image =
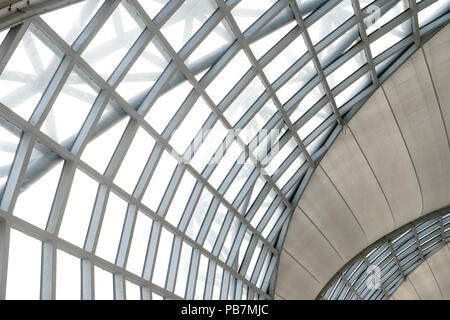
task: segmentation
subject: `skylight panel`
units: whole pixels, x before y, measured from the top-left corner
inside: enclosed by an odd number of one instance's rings
[[[45,14],[40,17],[63,39],[71,46],[81,32],[86,26],[98,10],[103,2],[99,0],[86,0]]]
[[[0,102],[11,109],[25,120],[29,119],[53,76],[62,58],[62,54],[32,23],[23,36],[17,47],[13,53],[6,66],[1,72],[0,77]]]
[[[114,180],[115,183],[130,194],[132,194],[140,176],[146,164],[155,143],[155,141],[143,128],[139,128],[124,158],[117,174]]]
[[[142,203],[147,206],[152,210],[156,212],[158,208],[175,169],[177,165],[177,160],[166,151],[164,151],[154,171],[142,200]]]
[[[158,248],[156,259],[153,272],[152,281],[155,284],[161,287],[165,287],[170,257],[172,251],[172,247],[174,238],[173,234],[164,228],[161,228],[161,230]]]
[[[316,70],[312,61],[309,62],[287,82],[279,89],[276,93],[282,104],[283,104],[287,101],[299,90],[309,81],[317,74]]]
[[[210,191],[204,188],[195,208],[191,216],[191,219],[186,230],[186,235],[190,237],[191,239],[195,240],[205,217],[208,209],[212,201],[213,197]]]
[[[177,278],[175,286],[175,294],[181,297],[185,297],[187,282],[190,268],[192,251],[192,247],[185,242],[183,242],[178,267]]]
[[[213,249],[215,244],[228,212],[227,208],[221,203],[218,208],[216,212],[213,220],[209,229],[207,236],[203,245],[205,249],[211,252]]]
[[[209,260],[202,253],[200,256],[200,260],[197,275],[197,279],[194,299],[199,300],[203,299],[206,282],[206,276],[207,276]]]
[[[338,108],[342,107],[343,105],[359,93],[364,89],[371,83],[371,79],[369,73],[366,73],[366,74],[362,76],[345,89],[335,97],[336,105],[337,103]]]
[[[271,83],[274,81],[293,64],[307,52],[307,48],[302,35],[300,35],[293,41],[280,53],[263,69],[266,76]]]
[[[176,129],[169,142],[175,149],[178,153],[183,154],[189,146],[201,129],[204,123],[212,112],[202,97],[199,97],[194,105],[187,115],[184,119],[180,126]]]
[[[326,79],[329,85],[330,89],[334,88],[349,76],[356,71],[366,63],[366,59],[364,51],[362,50],[354,56],[341,65],[329,75]]]
[[[359,31],[358,30],[358,26],[354,26],[344,33],[344,34],[334,41],[324,49],[318,53],[318,58],[321,65],[324,69],[328,66],[339,57],[360,41]]]
[[[383,11],[374,11],[374,13],[365,19],[365,21],[367,28],[367,34],[369,35],[380,28],[403,12],[409,7],[408,0],[400,0],[393,6],[390,4],[385,5],[385,7],[380,9],[381,10],[385,9],[386,7],[390,6],[392,7],[380,16]]]
[[[299,157],[295,158],[295,159],[284,172],[276,182],[276,184],[278,188],[283,189],[283,188],[290,180],[306,161],[304,154],[301,154]]]
[[[174,50],[178,52],[216,10],[217,6],[213,0],[186,0],[183,4],[170,18],[162,27],[161,31],[167,39]]]
[[[96,266],[94,267],[95,291],[95,300],[114,300],[113,275],[109,272],[104,270]]]
[[[143,8],[149,17],[153,19],[160,11],[170,0],[137,0],[139,3]]]
[[[374,58],[397,43],[405,38],[412,33],[411,21],[407,20],[398,26],[394,29],[385,34],[370,44],[370,49]]]
[[[98,183],[80,170],[78,168],[75,173],[74,178],[65,209],[59,234],[60,237],[72,243],[81,248],[83,247],[91,218],[98,187]]]
[[[91,109],[98,95],[99,89],[80,68],[75,67],[69,76],[46,118],[42,126],[41,130],[54,140],[69,149],[72,145],[76,136],[79,132]],[[73,107],[75,104],[76,108]]]
[[[162,47],[158,40],[155,37],[147,46],[120,83],[117,88],[117,92],[128,102],[133,105],[140,102],[151,89],[161,74],[169,63],[170,59],[167,54],[161,49]]]
[[[311,38],[313,45],[315,45],[333,31],[354,15],[353,9],[352,5],[351,0],[343,0],[327,13],[323,16],[311,26],[308,28],[308,32]]]
[[[174,226],[177,227],[181,219],[186,206],[190,198],[191,194],[194,189],[195,184],[197,180],[195,179],[189,171],[185,170],[182,177],[180,182],[176,190],[167,213],[165,219]]]
[[[3,124],[5,120],[0,117],[0,146],[5,146],[2,148],[0,148],[0,198],[4,187],[7,181],[10,169],[15,157],[16,150],[20,140],[20,131],[21,130],[17,129],[17,134],[10,132]]]
[[[120,109],[120,107],[114,102],[110,102],[106,107],[95,129],[89,142],[85,148],[80,158],[100,173],[104,173],[123,134],[129,121],[130,117]]]
[[[73,256],[58,249],[56,253],[57,260],[56,265],[57,265],[56,272],[56,299],[61,300],[79,300],[81,291],[81,263],[80,259]]]
[[[106,80],[107,80],[139,36],[145,27],[137,15],[128,11],[124,4],[121,3],[115,10],[90,43],[87,48],[81,55],[92,67],[96,71]]]
[[[250,176],[254,169],[255,171],[255,167],[249,158],[242,167],[236,177],[233,181],[224,195],[224,197],[228,202],[232,203],[238,195],[247,180]]]
[[[229,254],[231,250],[231,248],[236,238],[239,229],[241,225],[241,223],[238,219],[237,217],[234,217],[230,227],[229,227],[225,241],[224,241],[219,255],[219,259],[224,262],[226,263]]]
[[[230,124],[234,127],[235,125],[264,91],[265,89],[263,84],[257,75],[236,98],[226,110],[225,109],[224,115]]]
[[[449,12],[450,10],[450,1],[446,0],[442,0],[444,1],[437,1],[424,9],[418,12],[418,20],[419,28],[421,28],[426,25],[435,20],[444,14]]]
[[[247,71],[251,66],[251,65],[246,55],[243,50],[240,50],[233,58],[216,77],[211,83],[207,86],[206,91],[213,101],[217,104],[224,98],[227,93],[231,90]]]
[[[125,281],[126,296],[126,300],[141,300],[141,294],[140,290],[141,290],[140,286],[137,285],[129,281]]]
[[[63,163],[56,154],[43,146],[37,141],[32,153],[31,159],[29,163],[25,172],[25,177],[29,176],[31,172],[35,171],[36,162],[46,157],[55,159],[55,165],[47,171],[42,171],[37,179],[31,185],[25,178],[22,184],[22,191],[19,195],[14,208],[13,214],[17,217],[22,219],[42,229],[45,229],[56,192],[63,166]]]
[[[243,149],[239,146],[237,142],[233,142],[228,148],[226,152],[222,158],[218,163],[212,174],[208,179],[208,181],[215,189],[219,189],[219,187],[224,180],[228,175],[228,174],[236,162],[241,164],[244,162],[245,156]]]
[[[257,60],[259,59],[288,33],[292,29],[298,24],[293,20],[273,32],[268,34],[254,42],[250,44],[250,48],[254,54]],[[288,7],[280,12],[274,19],[269,22],[270,23],[276,19],[289,14],[291,9]]]
[[[322,84],[318,84],[317,86],[305,95],[297,106],[294,110],[290,116],[290,119],[292,123],[294,123],[299,119],[325,95],[325,91]]]
[[[126,269],[135,274],[141,276],[143,271],[150,235],[152,228],[152,219],[147,216],[143,213],[139,211],[136,218],[135,224],[131,241],[130,249],[127,261]]]
[[[243,141],[247,144],[255,137],[269,120],[275,113],[277,109],[272,100],[269,100],[253,117],[250,121],[239,133],[239,135]]]
[[[232,140],[232,136],[219,119],[209,131],[204,132],[202,142],[200,148],[196,152],[192,159],[191,159],[190,163],[197,171],[201,173],[205,167],[209,164],[215,164],[220,156],[214,154],[217,152],[220,155],[224,150],[226,146],[223,144],[224,140],[230,141],[230,137]],[[225,139],[229,133],[230,134],[229,138]]]
[[[242,33],[250,26],[271,7],[277,1],[273,0],[258,0],[255,4],[255,1],[249,0],[241,0],[231,11],[231,13]]]
[[[42,242],[37,240],[14,229],[11,229],[10,234],[9,246],[8,267],[6,286],[6,300],[35,300],[39,299],[40,293],[41,256]]]
[[[95,254],[114,264],[117,254],[126,212],[128,204],[121,198],[114,193],[110,192],[103,219],[100,228],[100,233]]]
[[[199,71],[203,69],[202,67],[205,61],[207,61],[211,59],[218,60],[221,56],[227,49],[235,40],[235,36],[231,28],[226,20],[222,20],[207,36],[197,47],[189,56],[186,60],[186,64],[191,71],[195,74],[198,74]]]
[[[192,87],[187,79],[183,78],[180,83],[175,87],[166,89],[158,98],[146,115],[145,119],[157,132],[161,134],[166,127],[170,121],[174,116],[181,106],[183,102],[191,91]]]

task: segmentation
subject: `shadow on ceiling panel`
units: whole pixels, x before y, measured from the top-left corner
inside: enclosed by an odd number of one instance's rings
[[[399,68],[383,85],[384,90],[392,108],[411,155],[421,185],[424,204],[422,214],[436,210],[449,204],[450,194],[450,154],[449,145],[439,107],[422,51],[418,51]]]
[[[385,194],[393,213],[396,228],[401,226],[419,217],[422,211],[422,203],[420,187],[418,181],[410,156],[403,140],[388,103],[382,91],[378,90],[373,95],[366,103],[366,104],[354,117],[349,124],[351,130],[362,151],[367,159]]]

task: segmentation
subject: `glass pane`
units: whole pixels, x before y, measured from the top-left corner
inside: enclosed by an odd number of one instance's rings
[[[210,0],[186,0],[183,4],[162,27],[161,31],[174,49],[177,53],[184,45],[206,21],[213,13],[217,7],[214,1]]]
[[[200,259],[199,268],[198,266],[197,280],[194,299],[199,300],[203,299],[204,295],[205,286],[209,260],[202,254],[201,253]]]
[[[80,170],[77,169],[73,181],[63,217],[59,234],[60,237],[82,248],[84,244],[85,239],[89,225],[98,187],[98,183]]]
[[[160,49],[162,46],[157,39],[153,39],[147,46],[140,56],[132,66],[118,86],[116,91],[127,101],[133,105],[141,101],[150,90],[168,64],[170,60],[167,53]]]
[[[282,74],[301,57],[307,52],[307,48],[302,35],[300,35],[293,41],[280,53],[264,68],[264,72],[268,79],[271,83],[274,81]]]
[[[431,5],[426,8],[422,10],[418,13],[418,19],[419,27],[421,28],[426,25],[438,18],[444,14],[449,12],[450,10],[450,1],[446,0],[447,1],[437,1]]]
[[[222,182],[227,176],[229,172],[236,162],[243,164],[245,160],[245,154],[243,150],[237,143],[233,141],[233,142],[227,150],[225,154],[222,158],[209,178],[208,181],[215,189],[218,189]]]
[[[168,231],[164,228],[162,228],[160,237],[157,255],[154,268],[152,280],[153,283],[161,287],[165,287],[166,280],[168,271],[170,257],[172,250],[173,239],[174,237],[172,233]]]
[[[91,166],[100,173],[104,172],[120,140],[130,118],[129,116],[125,114],[115,102],[108,104],[94,131],[90,141],[87,145],[82,154],[81,159]]]
[[[366,59],[364,51],[361,51],[341,65],[326,78],[331,90],[339,84],[349,76],[356,71],[366,63]]]
[[[244,0],[239,2],[239,4],[235,6],[231,12],[239,27],[243,32],[251,25],[273,5],[277,1],[273,0],[260,0],[256,1],[248,0]]]
[[[252,172],[255,170],[255,167],[251,161],[252,160],[247,160],[245,164],[243,165],[238,174],[231,184],[227,191],[224,195],[224,197],[228,202],[232,203],[239,193]]]
[[[40,17],[63,39],[70,45],[72,44],[91,19],[97,11],[102,3],[100,0],[86,0],[45,14]]]
[[[114,70],[140,35],[143,29],[143,24],[140,19],[136,14],[131,14],[123,4],[119,5],[108,19],[82,54],[82,56],[92,67],[96,71],[106,80]]]
[[[77,258],[60,250],[57,250],[56,281],[56,299],[61,300],[79,300],[81,291],[81,266],[80,259]]]
[[[311,38],[312,43],[315,45],[329,34],[354,15],[353,9],[352,5],[351,0],[343,0],[337,5],[327,13],[324,15],[310,27],[308,28],[308,32]]]
[[[190,55],[186,60],[186,64],[191,71],[195,74],[198,74],[200,70],[204,69],[204,61],[212,58],[210,57],[217,56],[217,61],[228,47],[234,42],[235,38],[234,34],[231,28],[226,20],[222,20],[208,35]]]
[[[224,152],[225,146],[222,145],[228,133],[228,131],[219,119],[212,128],[208,130],[203,133],[203,141],[199,141],[201,145],[191,160],[190,163],[198,172],[202,172],[206,165],[211,164],[215,164],[219,156]],[[232,136],[227,137],[227,141],[230,141],[230,137],[232,140]],[[214,154],[218,151],[217,155]],[[219,146],[220,148],[218,152]]]
[[[325,95],[325,91],[323,88],[322,84],[318,84],[315,88],[305,95],[290,116],[290,120],[294,123],[304,114],[312,107]]]
[[[42,229],[45,229],[52,205],[62,170],[63,166],[63,161],[57,155],[40,144],[36,142],[28,165],[17,201],[15,205],[13,214],[18,217]],[[41,168],[43,164],[47,170]],[[36,170],[42,170],[37,173]]]
[[[374,11],[374,13],[365,19],[365,21],[367,28],[367,34],[369,35],[380,28],[393,19],[403,12],[408,8],[408,0],[399,0],[395,5],[389,4],[385,7],[391,6],[392,7],[379,17],[381,13],[384,8],[379,11]]]
[[[101,227],[98,243],[95,254],[113,263],[114,263],[116,258],[118,247],[121,237],[127,206],[127,202],[126,202],[112,192],[110,192]]]
[[[258,241],[257,245],[252,255],[252,257],[250,261],[250,263],[245,276],[247,280],[250,280],[251,277],[255,268],[257,261],[262,249],[262,242],[260,241]]]
[[[149,217],[142,213],[138,212],[133,233],[127,264],[126,269],[140,276],[142,275],[142,273],[145,261],[149,239],[153,221]]]
[[[220,266],[216,266],[216,272],[214,281],[213,294],[212,299],[215,300],[220,300],[220,296],[222,285],[223,270]]]
[[[25,119],[29,119],[61,61],[62,53],[31,24],[7,64],[5,68],[0,75],[0,102]]]
[[[179,296],[185,298],[185,293],[190,267],[192,251],[192,247],[187,244],[183,242],[178,268],[176,284],[175,285],[175,289],[174,293]]]
[[[292,29],[297,25],[297,24],[294,18],[293,20],[286,24],[280,28],[262,37],[255,42],[251,43],[250,47],[256,58],[259,59],[277,43],[281,39]],[[291,10],[290,8],[286,8],[277,15],[273,20],[268,23],[270,23],[277,19],[283,19],[283,16],[289,15]]]
[[[177,227],[180,220],[193,190],[197,180],[193,177],[191,173],[187,171],[185,171],[176,191],[167,213],[165,219],[174,226]]]
[[[247,57],[243,50],[240,50],[207,87],[206,91],[212,100],[217,104],[222,100],[225,96],[235,85],[238,82],[251,66],[250,62]]]
[[[10,234],[8,266],[6,289],[6,299],[11,300],[35,300],[39,299],[40,295],[41,258],[41,250],[42,244],[41,242],[18,231],[11,229]]]
[[[170,0],[138,0],[139,4],[143,7],[146,12],[150,17],[150,18],[154,18],[157,14],[169,1]]]
[[[306,122],[304,126],[302,126],[298,132],[299,135],[302,140],[306,138],[309,134],[323,123],[333,112],[332,107],[328,104],[324,107],[309,120]]]
[[[50,137],[65,147],[69,149],[72,145],[86,118],[97,96],[99,89],[79,68],[75,67],[68,78],[43,124],[41,130]]]
[[[335,97],[335,100],[338,108],[342,107],[343,105],[359,93],[371,83],[371,79],[369,73],[367,73],[361,77]]]
[[[265,90],[264,86],[259,77],[255,77],[230,105],[225,111],[224,114],[225,118],[229,121],[232,126],[234,126],[244,114],[264,91]]]
[[[133,191],[152,151],[155,141],[143,128],[139,128],[132,142],[124,159],[114,180],[115,183],[129,193],[132,194]]]
[[[234,216],[233,220],[222,247],[222,249],[219,255],[219,259],[223,261],[224,262],[226,262],[232,246],[237,235],[237,233],[241,224],[241,222],[235,217]]]
[[[20,139],[21,131],[15,128],[9,130],[9,124],[7,128],[7,121],[0,117],[0,197],[1,199],[2,190],[7,181],[12,164],[14,160],[15,155]]]
[[[203,245],[205,249],[211,252],[214,246],[226,216],[228,212],[227,208],[221,203],[219,206],[217,211],[215,215],[204,244]]]
[[[179,127],[176,129],[169,142],[180,154],[184,153],[195,137],[210,114],[211,113],[210,109],[204,100],[200,97],[189,112]]]
[[[195,209],[193,213],[189,224],[186,231],[186,235],[195,240],[205,217],[208,209],[213,199],[213,195],[205,188],[202,193]]]
[[[247,125],[240,131],[239,135],[243,141],[247,144],[257,135],[264,126],[277,111],[277,107],[275,105],[272,100],[269,100],[253,117]]]
[[[94,267],[95,289],[95,300],[113,300],[114,295],[113,286],[113,276],[111,273],[104,270],[96,266]]]
[[[169,183],[173,173],[177,165],[177,161],[166,151],[164,151],[154,171],[145,193],[143,197],[142,202],[152,210],[156,212],[163,197],[167,187]]]
[[[131,282],[127,281],[125,282],[126,292],[126,300],[141,300],[141,298],[140,287]]]
[[[400,41],[405,38],[412,33],[411,21],[407,20],[395,28],[376,40],[370,44],[370,49],[374,58]]]
[[[180,84],[172,88],[166,89],[161,96],[158,97],[158,98],[145,117],[145,119],[157,132],[161,134],[180,107],[192,89],[192,87],[189,82],[186,78],[182,77]]]
[[[316,70],[312,61],[308,62],[303,68],[284,84],[276,93],[282,104],[286,102],[299,90],[307,83],[317,74]]]

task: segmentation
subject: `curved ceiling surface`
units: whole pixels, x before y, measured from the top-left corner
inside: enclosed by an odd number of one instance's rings
[[[348,128],[340,134],[315,171],[294,212],[281,256],[276,293],[281,298],[315,298],[337,272],[362,250],[394,230],[424,215],[449,205],[450,192],[449,91],[448,73],[450,69],[450,27],[446,26],[415,53],[374,93],[348,124]],[[377,292],[378,296],[369,296],[359,282],[356,298],[388,298],[393,291]],[[324,298],[350,298],[352,292],[347,296],[329,292]],[[396,278],[382,279],[395,286],[402,280],[397,273]],[[364,272],[352,281],[361,281]],[[386,276],[392,276],[387,272],[394,270],[387,267]],[[366,270],[371,264],[360,266]],[[294,277],[299,283],[291,282]],[[392,256],[388,263],[394,263]]]
[[[335,0],[329,1],[119,0],[49,1],[19,1],[0,11],[0,277],[0,298],[54,298],[271,299],[275,293],[276,265],[283,266],[286,251],[281,249],[290,220],[290,230],[306,227],[301,246],[313,239],[318,254],[297,247],[308,267],[317,269],[309,295],[358,251],[387,232],[445,201],[446,155],[436,108],[439,104],[429,92],[430,78],[409,79],[418,94],[412,98],[393,73],[411,54],[448,22],[450,1]],[[389,176],[385,163],[372,158],[381,146],[370,146],[376,127],[352,127],[337,138],[335,151],[318,164],[343,127],[374,91],[380,109],[373,124],[386,121],[386,132],[379,137],[396,143],[386,153],[390,160],[403,159],[396,180]],[[317,237],[318,221],[332,229],[330,210],[317,213],[317,222],[299,211],[309,206],[334,206],[336,201],[343,218],[335,222],[353,233],[351,243],[336,234],[336,247],[329,245],[330,239]],[[435,68],[434,88],[445,98],[448,81],[440,65],[448,57],[431,51],[428,64],[421,63],[419,73]],[[381,85],[399,114],[395,119],[405,132],[398,134],[377,88]],[[317,202],[306,193],[296,205],[311,178],[310,188],[328,188],[330,198]],[[365,203],[355,198],[355,190],[373,196]],[[421,101],[416,110],[404,111],[410,99]],[[314,259],[327,255],[331,262],[323,267]],[[430,111],[430,118],[423,122],[415,115]],[[409,182],[406,190],[398,188],[399,178]],[[445,188],[436,193],[429,185],[433,182]],[[433,175],[428,176],[429,161],[435,161]],[[411,179],[411,171],[417,172],[419,187]],[[369,222],[375,213],[381,217],[378,224]],[[362,172],[366,183],[358,182],[357,170]],[[405,152],[418,157],[409,162]],[[414,195],[414,201],[400,201]],[[445,37],[440,45],[449,45]],[[284,246],[289,248],[289,235]]]

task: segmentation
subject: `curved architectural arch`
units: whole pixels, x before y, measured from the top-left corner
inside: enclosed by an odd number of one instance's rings
[[[11,7],[20,9],[0,20],[0,81],[6,90],[0,101],[0,124],[5,140],[0,144],[6,157],[0,168],[0,298],[14,296],[14,274],[8,266],[21,260],[17,243],[42,244],[42,258],[33,258],[33,264],[43,271],[30,280],[37,296],[46,299],[58,297],[59,256],[71,266],[79,265],[81,277],[73,286],[81,288],[81,298],[88,299],[101,296],[96,280],[105,278],[115,287],[108,292],[118,299],[125,298],[127,290],[145,298],[225,298],[270,299],[274,291],[274,272],[292,213],[314,169],[347,121],[379,86],[405,59],[449,21],[448,1],[372,1],[378,12],[368,10],[368,1],[265,1],[257,2],[212,0],[196,1],[38,1],[29,6],[23,1],[16,1]],[[386,18],[373,27],[373,14]],[[135,237],[144,239],[143,246],[135,248]],[[387,37],[393,41],[390,47],[380,45]],[[256,16],[247,16],[249,2]],[[42,14],[53,7],[61,10]]]
[[[343,299],[357,300],[380,299],[389,299],[410,274],[430,257],[450,242],[450,208],[447,207],[424,216],[400,228],[380,239],[357,255],[338,272],[322,290],[317,298],[330,300]]]

